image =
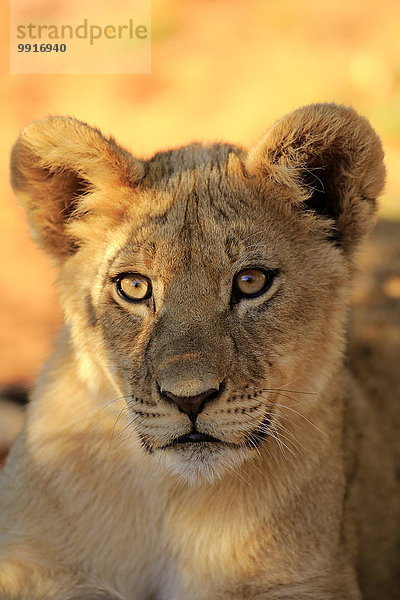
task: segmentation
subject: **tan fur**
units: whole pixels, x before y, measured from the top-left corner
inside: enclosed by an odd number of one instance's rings
[[[277,122],[254,148],[247,150],[227,145],[193,145],[157,155],[145,162],[134,158],[96,130],[73,119],[52,117],[24,129],[12,152],[12,184],[26,210],[34,238],[59,264],[58,288],[67,320],[32,395],[25,429],[12,450],[1,477],[0,524],[0,599],[5,600],[90,600],[117,598],[128,600],[329,600],[398,598],[400,491],[396,475],[400,458],[390,445],[399,424],[399,411],[389,407],[383,381],[378,401],[371,402],[344,359],[348,297],[354,270],[353,255],[375,222],[376,201],[385,180],[381,144],[367,121],[348,108],[323,104],[304,107]],[[218,396],[207,402],[195,421],[198,431],[222,441],[168,446],[173,440],[192,431],[190,420],[162,391],[187,398],[221,386]],[[250,265],[278,272],[270,289],[259,297],[239,299],[231,293],[234,275]],[[152,282],[152,298],[132,305],[121,298],[116,289],[115,278],[126,272],[144,275]]]

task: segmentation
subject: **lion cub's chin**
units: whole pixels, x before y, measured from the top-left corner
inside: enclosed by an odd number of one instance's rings
[[[230,471],[236,470],[251,454],[251,449],[244,447],[235,447],[223,444],[204,442],[206,443],[187,444],[156,450],[153,455],[154,460],[157,461],[160,470],[172,472],[182,483],[193,485],[203,485],[207,483],[213,483],[217,480],[220,479]]]

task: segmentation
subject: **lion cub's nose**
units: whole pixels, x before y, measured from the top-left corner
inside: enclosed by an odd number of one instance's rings
[[[198,414],[200,413],[207,401],[215,397],[219,393],[219,389],[212,388],[200,394],[191,396],[178,396],[166,390],[162,390],[162,395],[171,400],[178,405],[179,410],[187,414],[192,422],[194,423]]]

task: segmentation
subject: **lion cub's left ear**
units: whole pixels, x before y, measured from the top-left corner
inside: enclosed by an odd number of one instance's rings
[[[330,237],[348,252],[371,230],[375,221],[376,199],[383,188],[385,176],[382,147],[378,137],[366,119],[358,115],[353,109],[332,104],[317,104],[300,108],[274,124],[258,144],[249,151],[246,162],[247,171],[261,180],[272,180],[294,191],[293,200],[299,207],[318,216],[330,220]]]
[[[76,251],[80,241],[73,234],[73,226],[95,214],[116,218],[122,210],[114,190],[126,190],[128,195],[143,177],[144,165],[115,143],[114,139],[103,136],[99,130],[73,118],[65,117],[49,117],[32,123],[22,131],[13,149],[11,157],[11,183],[16,194],[26,210],[32,236],[39,246],[60,263]]]

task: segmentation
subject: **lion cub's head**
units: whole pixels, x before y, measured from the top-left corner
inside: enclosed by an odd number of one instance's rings
[[[217,475],[277,441],[290,449],[289,420],[300,411],[305,418],[314,405],[324,402],[324,393],[340,367],[353,251],[374,223],[375,199],[383,187],[384,171],[380,142],[366,120],[347,107],[320,104],[299,109],[276,123],[250,151],[225,144],[207,145],[194,144],[140,161],[91,126],[71,118],[52,117],[29,125],[21,134],[12,153],[12,184],[27,212],[34,239],[60,264],[59,288],[81,374],[92,392],[107,384],[115,397],[124,397],[131,414],[131,430],[156,461],[187,479]]]

